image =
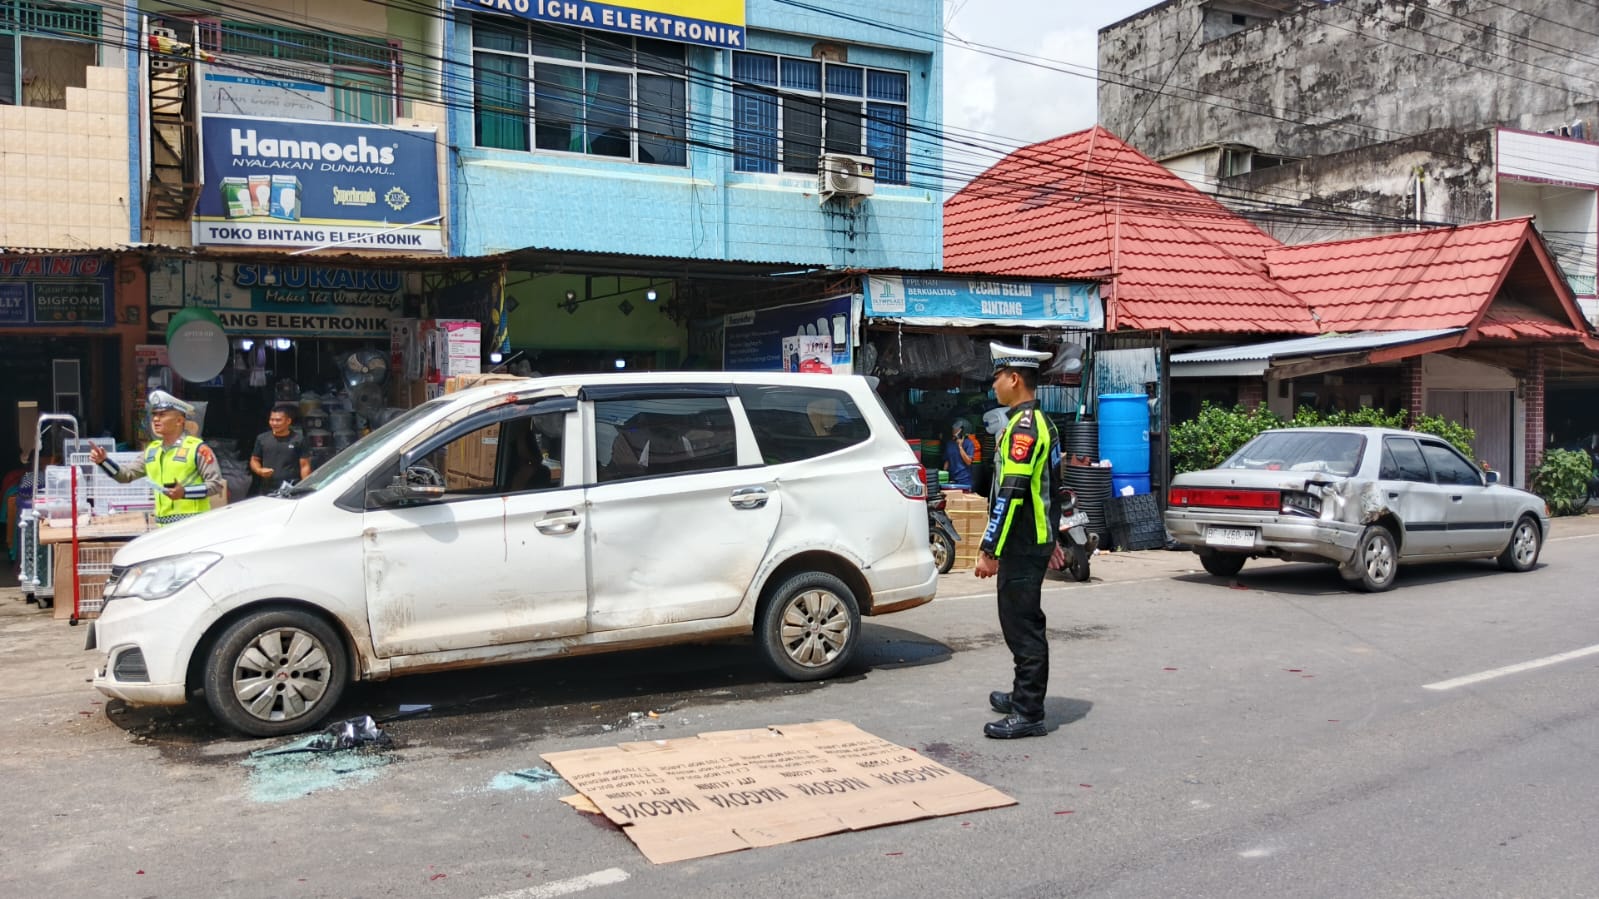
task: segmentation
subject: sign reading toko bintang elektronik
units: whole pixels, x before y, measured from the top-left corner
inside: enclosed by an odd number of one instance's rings
[[[459,10],[516,16],[534,21],[632,35],[638,37],[735,49],[745,49],[745,8],[743,0],[625,0],[619,3],[591,2],[587,0],[454,0],[454,7]]]
[[[434,252],[443,251],[435,130],[248,117],[206,115],[202,125],[203,187],[193,219],[193,238],[196,245],[214,245]]]

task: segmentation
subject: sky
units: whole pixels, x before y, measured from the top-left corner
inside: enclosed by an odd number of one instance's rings
[[[967,139],[994,148],[980,151],[946,143],[946,165],[952,180],[967,181],[1007,149],[1090,127],[1096,120],[1097,30],[1157,4],[1159,0],[956,0],[945,0],[944,123],[951,140]],[[1052,60],[1059,72],[999,57],[1018,53]],[[963,46],[963,40],[996,49],[982,52]]]

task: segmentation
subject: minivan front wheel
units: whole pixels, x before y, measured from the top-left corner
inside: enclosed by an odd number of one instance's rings
[[[213,643],[203,671],[206,702],[215,716],[225,725],[244,734],[257,737],[277,736],[309,729],[326,717],[337,703],[349,678],[349,661],[342,641],[326,620],[296,609],[278,609],[251,613],[228,627]]]
[[[766,661],[786,678],[799,681],[821,680],[835,675],[848,664],[859,642],[861,625],[857,601],[852,591],[839,577],[823,572],[806,572],[792,576],[778,587],[764,606],[756,624],[757,642]]]

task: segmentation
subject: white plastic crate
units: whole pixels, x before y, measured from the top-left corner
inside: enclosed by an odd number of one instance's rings
[[[80,577],[87,576],[109,575],[112,569],[112,560],[115,554],[124,544],[120,542],[109,545],[92,542],[80,542],[78,546],[77,566]]]
[[[85,581],[80,577],[78,602],[77,611],[80,617],[90,615],[96,615],[103,609],[106,584],[106,577],[93,577]]]
[[[75,453],[68,457],[69,463],[80,466],[79,477],[79,493],[98,516],[128,511],[146,511],[154,508],[154,485],[146,478],[140,478],[126,484],[120,483],[106,474],[97,466],[91,464],[87,453]],[[141,460],[142,454],[138,452],[116,452],[108,454],[108,458],[120,465],[126,465]]]

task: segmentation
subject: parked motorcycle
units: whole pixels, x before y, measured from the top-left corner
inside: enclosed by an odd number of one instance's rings
[[[959,535],[946,511],[947,501],[938,482],[936,471],[927,476],[927,503],[931,548],[940,574],[948,573],[954,566]]]
[[[1087,531],[1088,515],[1077,508],[1077,500],[1074,490],[1062,487],[1059,491],[1062,513],[1057,536],[1057,549],[1053,554],[1046,575],[1059,580],[1071,579],[1080,582],[1088,581],[1090,575],[1090,558],[1098,546],[1098,535]]]

